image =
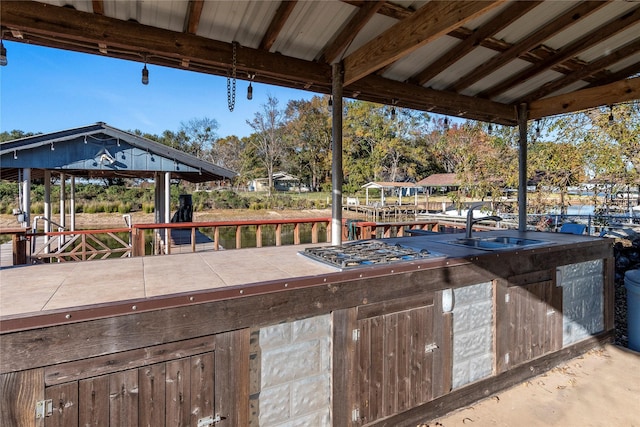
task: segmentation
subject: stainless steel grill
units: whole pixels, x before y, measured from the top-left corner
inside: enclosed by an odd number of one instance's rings
[[[371,240],[367,241],[350,243],[338,246],[327,246],[306,248],[302,254],[310,258],[341,269],[346,269],[367,266],[386,264],[404,261],[426,259],[438,257],[442,257],[444,255],[426,249],[416,250],[399,244],[395,245],[379,241]]]

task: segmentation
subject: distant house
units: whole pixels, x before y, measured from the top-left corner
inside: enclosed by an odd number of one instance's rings
[[[432,194],[436,192],[441,192],[445,193],[457,190],[460,186],[460,182],[455,173],[442,173],[438,174],[433,174],[417,182],[415,185],[427,189],[428,194]]]
[[[277,191],[287,192],[285,191],[297,191],[308,192],[309,188],[305,185],[302,185],[300,178],[290,175],[285,172],[277,172],[272,175],[274,189]],[[252,180],[249,184],[250,191],[268,191],[269,180],[266,178],[259,178]]]

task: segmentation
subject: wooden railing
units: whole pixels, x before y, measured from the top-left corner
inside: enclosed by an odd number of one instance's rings
[[[263,247],[266,227],[272,227],[274,231],[274,246],[283,246],[283,237],[285,230],[291,228],[292,236],[292,244],[297,245],[303,243],[320,243],[320,233],[321,225],[326,226],[326,236],[324,241],[330,241],[331,231],[331,218],[307,218],[305,219],[258,220],[225,221],[159,224],[133,224],[132,229],[132,250],[133,256],[144,256],[145,248],[146,234],[152,232],[155,238],[154,253],[162,253],[169,254],[178,249],[182,252],[185,248],[193,253],[199,250],[218,250],[223,249],[221,242],[220,231],[224,228],[233,228],[235,237],[235,247],[224,247],[224,249],[239,249],[243,247],[243,231],[251,227],[255,227],[255,244],[250,247]],[[303,224],[311,224],[311,234],[309,242],[303,242],[301,238],[301,229]]]
[[[125,240],[117,234],[129,234],[131,230],[127,227],[117,229],[69,231],[41,233],[27,233],[27,237],[31,242],[31,253],[30,257],[31,263],[80,261],[118,257],[122,258],[131,256],[131,245],[129,237]]]
[[[129,228],[31,233],[25,230],[23,236],[31,244],[14,247],[14,252],[30,252],[21,258],[28,263],[83,261],[119,257],[140,256],[228,249],[238,249],[246,247],[278,246],[292,244],[331,242],[331,218],[305,218],[297,219],[223,221],[160,224],[156,223],[134,224]],[[435,232],[454,232],[464,230],[464,223],[444,222],[440,220],[406,221],[382,223],[348,219],[343,221],[342,234],[342,241],[410,236],[412,230]],[[223,246],[221,236],[221,230],[231,228],[234,239]],[[302,235],[303,227],[307,229],[304,239]]]

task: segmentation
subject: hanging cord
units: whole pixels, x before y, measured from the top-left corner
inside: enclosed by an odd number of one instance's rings
[[[227,93],[228,107],[231,112],[233,112],[235,106],[236,96],[236,60],[237,42],[232,42],[232,66],[231,73],[227,72]]]

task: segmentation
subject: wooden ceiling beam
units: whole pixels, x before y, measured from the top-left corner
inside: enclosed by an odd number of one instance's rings
[[[297,0],[286,0],[281,2],[260,44],[259,49],[266,50],[266,51],[270,50],[287,21],[297,3]]]
[[[541,3],[541,1],[517,1],[510,5],[506,8],[489,22],[473,32],[454,47],[444,54],[425,69],[413,76],[410,80],[422,86],[459,60],[478,46],[486,39],[493,36],[500,31],[508,26]]]
[[[201,16],[204,3],[204,0],[189,0],[188,5],[187,13],[185,19],[184,32],[190,34],[196,34],[199,24]]]
[[[640,62],[637,62],[613,73],[608,74],[606,77],[601,79],[597,82],[592,83],[589,87],[594,87],[612,83],[621,80],[634,77],[638,77],[640,74]]]
[[[403,20],[411,16],[416,11],[397,4],[385,1],[381,8],[379,9],[379,13],[386,16],[399,20]],[[361,8],[365,6],[370,0],[341,0],[342,2]]]
[[[604,105],[626,102],[640,99],[640,77],[624,80],[606,85],[584,89],[567,94],[551,97],[536,101],[530,103],[529,114],[529,119],[535,119],[562,114],[572,113],[598,107]]]
[[[337,61],[340,56],[351,43],[357,35],[386,2],[385,0],[380,0],[376,1],[367,1],[356,13],[333,41],[326,48],[318,61],[331,64]]]
[[[229,69],[232,60],[233,44],[213,40],[198,36],[147,26],[134,22],[115,19],[44,3],[28,1],[3,1],[0,11],[0,20],[4,26],[60,41],[66,39],[69,43],[67,49],[78,50],[73,44],[95,45],[104,44],[109,47],[110,56],[117,56],[114,51],[138,53],[141,59],[143,54],[147,54],[149,63],[157,63],[158,59],[165,58],[181,63],[185,60],[189,60],[191,64],[195,62],[214,68]],[[298,82],[304,84],[326,83],[331,81],[331,66],[270,53],[266,51],[240,46],[237,50],[237,69],[260,74],[282,81]]]
[[[537,99],[541,99],[550,94],[570,85],[577,81],[582,80],[632,55],[637,54],[640,50],[640,40],[635,41],[597,60],[592,62],[581,68],[563,77],[548,83],[544,85],[539,89],[527,95],[521,102],[531,102]]]
[[[92,0],[92,5],[93,13],[100,15],[104,15],[104,4],[103,0]]]
[[[392,80],[376,75],[371,75],[359,80],[344,88],[344,93],[359,93],[358,99],[381,103],[389,105],[393,103],[398,106],[424,111],[429,111],[472,119],[509,125],[517,124],[515,110],[512,106],[491,101],[448,92],[444,92]]]
[[[566,46],[561,49],[555,54],[531,67],[529,67],[494,86],[476,95],[481,97],[490,99],[498,95],[507,91],[515,86],[524,82],[574,57],[609,38],[614,36],[634,25],[640,20],[640,5],[624,15],[610,22],[595,29],[585,36]]]
[[[344,82],[346,86],[407,55],[438,37],[446,34],[454,29],[502,4],[505,0],[485,1],[467,1],[463,2],[434,0],[427,3],[408,18],[399,22],[377,37],[361,47],[344,59]]]
[[[595,1],[588,1],[579,4],[563,14],[547,25],[512,46],[511,48],[499,55],[495,56],[479,66],[473,71],[462,77],[445,89],[449,91],[459,92],[477,82],[536,46],[589,15],[607,4],[607,2],[597,0]]]

